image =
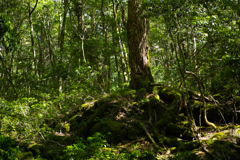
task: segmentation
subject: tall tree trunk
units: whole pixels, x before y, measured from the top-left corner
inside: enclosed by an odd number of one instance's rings
[[[117,5],[116,5],[114,0],[112,1],[113,3],[113,16],[112,31],[112,39],[113,45],[112,49],[113,49],[112,53],[113,53],[115,57],[115,61],[117,70],[118,77],[117,78],[118,82],[118,86],[120,86],[121,82],[121,78],[120,69],[118,61],[117,45],[118,46],[119,46],[118,42],[117,29],[117,15],[116,11],[117,9]],[[122,67],[122,71],[124,70]]]
[[[75,9],[78,21],[78,35],[81,40],[82,40],[81,44],[81,48],[84,62],[86,63],[86,60],[84,48],[84,41],[88,35],[86,35],[87,31],[85,26],[85,22],[83,10],[83,0],[79,0],[79,1],[75,3]],[[79,68],[80,66],[80,55],[79,57]]]
[[[60,63],[62,63],[63,55],[63,48],[64,44],[65,30],[66,21],[66,17],[68,10],[68,0],[64,0],[64,8],[63,19],[61,27],[60,40]]]
[[[126,73],[124,73],[126,81],[127,82],[129,81],[130,73],[129,65],[128,63],[127,50],[122,37],[123,36],[119,36],[119,39],[120,47],[122,50],[122,57],[123,57],[126,68]],[[117,26],[119,27],[119,31],[122,32],[123,29],[126,29],[127,31],[127,24],[125,14],[125,4],[124,2],[122,6],[121,4],[122,19],[122,23],[123,27]]]
[[[149,49],[147,42],[147,29],[146,18],[142,18],[142,17],[145,13],[146,12],[139,9],[141,1],[139,0],[129,0],[128,3],[128,15],[127,32],[128,36],[129,56],[129,63],[131,71],[131,76],[130,87],[134,89],[147,88],[149,88],[149,83],[153,83],[154,81],[151,73],[150,66],[149,52],[148,47]]]
[[[82,35],[81,40],[82,38],[82,43],[81,47],[84,61],[86,64],[85,52],[84,47],[84,43],[85,39],[89,38],[86,36],[89,36],[85,34],[87,34],[87,32],[85,24],[85,17],[83,12],[83,8],[82,7],[81,13],[81,17],[82,31]],[[83,4],[83,0],[82,0],[82,4]]]
[[[105,37],[104,42],[104,49],[103,49],[105,56],[104,55],[105,59],[104,57],[104,63],[107,64],[108,68],[107,75],[107,88],[106,86],[107,90],[106,88],[107,93],[110,93],[111,83],[111,69],[110,54],[107,48],[108,48],[107,34],[106,30],[106,26],[105,22],[106,22],[104,13],[103,4],[104,6],[104,1],[102,0],[101,12],[102,24],[102,28],[104,29],[102,29],[104,37]]]
[[[68,0],[64,0],[64,8],[63,19],[61,28],[60,41],[60,58],[59,63],[60,67],[62,67],[63,55],[64,40],[65,34],[66,17],[68,10]],[[58,75],[59,88],[59,92],[62,93],[63,83],[62,75],[62,71],[60,71],[60,73]]]
[[[31,9],[31,1],[29,0],[29,19],[30,29],[31,39],[32,51],[34,58],[34,64],[35,74],[37,74],[37,67],[36,56],[35,45],[33,33],[34,32],[33,28],[32,19],[32,14],[36,8],[38,3],[38,0],[36,0],[36,1],[35,5],[33,9]]]

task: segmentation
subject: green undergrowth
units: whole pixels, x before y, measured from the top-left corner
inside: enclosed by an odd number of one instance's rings
[[[10,103],[5,101],[0,102],[4,108],[5,114],[2,118],[2,129],[4,136],[13,138],[17,145],[11,146],[6,151],[11,155],[21,157],[18,159],[25,159],[22,157],[33,157],[36,159],[51,159],[55,160],[74,159],[146,159],[197,159],[206,158],[211,159],[201,148],[199,141],[195,140],[195,137],[190,128],[189,120],[186,111],[183,107],[183,94],[185,94],[185,100],[194,111],[198,110],[202,104],[197,94],[190,92],[182,92],[168,87],[158,86],[153,88],[153,93],[148,93],[147,89],[132,90],[127,88],[111,94],[107,94],[91,100],[90,99],[71,108],[69,107],[70,99],[64,100],[63,95],[53,100],[48,97],[37,100],[32,98],[24,99]],[[230,157],[235,157],[239,154],[230,153],[229,150],[238,151],[237,145],[228,142],[229,132],[219,132],[205,141],[212,153],[220,156],[220,149],[216,141],[224,141],[223,146],[227,145],[224,153]],[[211,102],[207,102],[208,112],[216,110],[215,105]],[[233,128],[239,133],[237,126],[219,127],[220,131]]]
[[[152,160],[156,159],[156,158],[153,152],[145,150],[144,152],[140,151],[138,147],[141,144],[137,144],[130,147],[135,148],[134,150],[130,151],[125,148],[121,149],[117,147],[112,146],[105,140],[103,134],[97,132],[92,135],[94,136],[88,137],[85,141],[82,137],[81,139],[77,141],[77,143],[67,147],[65,151],[64,149],[65,155],[61,158],[65,159],[69,159],[80,160],[85,159],[92,160],[99,159],[97,160],[116,159],[126,160],[133,159],[145,159]]]

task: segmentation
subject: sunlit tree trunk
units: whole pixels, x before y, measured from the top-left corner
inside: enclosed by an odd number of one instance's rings
[[[128,36],[129,56],[129,63],[131,71],[131,76],[130,87],[134,89],[147,88],[149,88],[149,83],[150,83],[154,82],[150,69],[150,63],[148,46],[147,41],[147,29],[146,18],[142,18],[142,15],[143,17],[145,13],[146,12],[139,9],[141,2],[140,0],[129,0],[128,3],[128,15],[127,32]]]
[[[105,21],[106,22],[104,13],[103,9],[104,1],[102,0],[101,12],[102,24],[102,32],[104,36],[104,50],[103,48],[104,54],[103,52],[104,56],[104,63],[107,64],[108,68],[107,69],[107,85],[106,90],[109,94],[110,93],[111,83],[111,69],[110,54],[107,48],[108,48],[107,33],[106,29],[106,25]]]
[[[122,79],[123,79],[125,83],[128,79],[126,68],[127,63],[126,62],[124,56],[124,52],[120,36],[119,35],[119,25],[117,19],[118,19],[117,8],[118,4],[115,3],[115,1],[113,1],[113,15],[114,21],[112,27],[113,25],[113,33],[112,31],[113,35],[113,44],[114,46],[118,46],[120,52],[119,56],[120,60],[120,66],[119,64],[117,68],[118,74],[119,83],[118,81],[119,85],[122,81],[121,80],[120,71],[120,67],[121,69],[122,75]],[[115,59],[117,60],[117,54],[115,56],[116,58]],[[116,62],[117,65],[117,61]]]
[[[113,44],[112,51],[113,49],[112,53],[113,53],[115,57],[115,60],[117,72],[118,87],[121,83],[121,78],[120,69],[119,65],[118,58],[117,46],[119,46],[117,38],[118,38],[117,33],[117,17],[116,8],[117,10],[116,5],[114,0],[112,1],[113,3],[113,16],[112,31],[112,38]],[[123,68],[122,69],[123,71]]]
[[[85,24],[85,20],[83,10],[83,0],[79,0],[79,1],[75,3],[75,9],[78,21],[78,35],[81,40],[81,48],[84,62],[86,63],[86,60],[84,46],[84,40],[86,39],[87,35],[86,36],[87,32]],[[79,68],[80,66],[80,55],[79,57]]]
[[[68,68],[66,81],[65,84],[66,82],[65,91],[65,96],[66,96],[68,91],[69,85],[69,80],[70,76],[69,75],[71,70],[72,62],[74,55],[74,50],[71,51],[71,56],[68,64]],[[73,26],[72,19],[72,14],[71,10],[69,10],[70,14],[69,12],[70,22],[70,28],[74,27]],[[70,45],[72,49],[73,48],[73,44],[74,34],[76,33],[72,32],[72,36],[70,41]]]
[[[127,50],[123,40],[122,39],[121,35],[120,37],[119,35],[119,40],[121,52],[122,54],[123,60],[125,64],[126,72],[124,74],[125,78],[124,78],[126,81],[127,82],[129,81],[130,73],[129,65],[128,63]],[[119,30],[119,32],[122,32],[123,29],[127,29],[127,24],[125,14],[125,3],[123,3],[122,7],[121,5],[122,21],[122,25],[124,26],[119,27],[121,26],[118,26]]]

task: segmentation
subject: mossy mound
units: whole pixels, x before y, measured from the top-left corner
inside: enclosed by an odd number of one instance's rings
[[[183,139],[192,140],[194,136],[193,135],[192,131],[189,129],[191,128],[185,127],[181,125],[170,123],[167,125],[166,132],[167,133],[165,134],[170,135],[183,138]]]
[[[72,115],[70,119],[61,123],[62,131],[73,136],[68,139],[74,142],[80,138],[85,138],[90,137],[99,131],[105,138],[110,145],[115,146],[115,145],[136,142],[140,139],[144,139],[144,141],[158,145],[152,145],[151,150],[157,153],[160,149],[165,155],[170,149],[170,153],[173,154],[173,159],[181,155],[186,158],[192,157],[195,158],[197,157],[195,150],[199,151],[201,144],[197,141],[193,141],[194,137],[189,122],[189,115],[187,116],[187,107],[192,108],[193,110],[193,116],[195,116],[195,111],[199,111],[199,107],[202,107],[202,103],[198,94],[197,93],[183,92],[167,87],[161,86],[155,86],[152,93],[148,93],[146,89],[140,89],[137,91],[128,89],[112,94],[105,95],[98,99],[83,104],[79,107],[79,111],[73,115]],[[69,144],[66,141],[67,137],[60,137],[51,135],[51,136],[46,137],[57,143],[52,145],[51,142],[45,142],[44,145],[48,145],[48,147],[42,148],[34,148],[35,151],[31,150],[34,154],[37,150],[51,157],[55,157],[52,155],[61,155],[63,148]],[[218,108],[211,102],[207,102],[207,110],[209,113],[216,112]],[[220,134],[215,135],[211,141],[225,137],[227,136]],[[48,149],[58,144],[63,144],[63,146],[58,145],[57,149]],[[208,145],[212,145],[212,143],[207,143]],[[188,104],[184,106],[185,102]],[[171,159],[171,156],[167,158]]]
[[[106,138],[109,143],[111,143],[116,144],[120,142],[124,139],[126,138],[127,133],[125,129],[123,128],[125,128],[123,123],[118,122],[111,120],[107,119],[101,122],[97,123],[91,128],[90,133],[92,135],[97,132],[99,132],[103,134]]]
[[[220,159],[224,159],[235,160],[240,159],[240,146],[239,146],[227,141],[215,140],[212,144],[208,146],[208,148],[211,152],[212,154],[216,156]],[[206,156],[206,158],[210,159],[212,157]]]
[[[147,93],[145,89],[141,89],[136,92],[133,90],[125,90],[116,94],[108,95],[105,96],[101,99],[86,103],[81,107],[84,111],[82,115],[79,114],[72,117],[69,121],[71,130],[73,128],[77,130],[77,135],[82,137],[83,136],[90,136],[96,132],[100,132],[105,135],[111,132],[113,138],[116,143],[121,142],[123,138],[128,141],[131,140],[135,140],[138,138],[147,135],[144,132],[145,129],[141,127],[139,128],[137,121],[140,120],[150,133],[154,131],[165,135],[166,133],[172,136],[180,137],[189,140],[193,138],[193,134],[192,134],[185,116],[179,117],[179,112],[181,107],[182,93],[173,89],[166,87],[159,86],[154,88],[152,94]],[[163,99],[167,100],[167,103],[161,99],[160,95],[167,96]],[[106,138],[112,142],[114,141],[108,138]]]
[[[182,95],[179,91],[169,87],[159,86],[155,87],[154,88],[154,92],[157,92],[158,90],[158,94],[162,100],[163,99],[165,101],[167,101],[174,102],[172,101],[177,100],[182,97]]]

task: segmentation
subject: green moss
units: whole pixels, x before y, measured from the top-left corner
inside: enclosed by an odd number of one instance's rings
[[[165,118],[161,118],[155,125],[155,129],[156,127],[158,131],[160,131],[166,128],[167,125],[170,121],[171,123],[171,116],[168,114],[163,117],[167,117]]]
[[[166,128],[169,123],[176,123],[176,118],[178,115],[178,108],[174,108],[176,107],[174,106],[166,108],[164,105],[159,105],[163,108],[161,108],[161,112],[159,113],[158,117],[161,117],[155,125],[154,128],[155,126],[157,130],[161,133],[161,130],[167,129]]]
[[[152,93],[149,97],[149,103],[152,109],[153,108],[157,109],[161,108],[163,103],[160,99],[159,95],[153,94]]]
[[[226,159],[227,156],[227,159],[231,159],[234,160],[239,159],[240,155],[240,147],[230,142],[226,141],[223,141],[217,140],[215,141],[208,147],[212,154],[219,158],[220,159]]]
[[[147,92],[146,88],[142,88],[138,90],[136,94],[136,99],[137,101],[142,99],[146,98]]]
[[[169,123],[166,129],[167,136],[168,135],[173,135],[178,137],[182,137],[182,138],[191,140],[194,137],[190,129],[181,125],[178,125],[173,123]]]
[[[131,102],[131,105],[134,106],[138,106],[139,105],[138,102]]]
[[[224,99],[224,95],[223,97],[220,93],[213,95],[214,98],[219,99]]]
[[[229,126],[225,126],[219,129],[222,130],[232,129],[236,129],[240,128],[240,125],[227,125]]]
[[[138,130],[140,129],[135,126],[129,125],[126,129],[127,135],[127,139],[130,140],[136,140],[141,132],[141,130]]]
[[[186,142],[178,141],[178,145],[177,148],[172,152],[174,153],[175,152],[179,152],[190,151],[200,147],[200,144],[198,140],[196,140],[194,141]]]
[[[135,75],[134,84],[135,85],[131,87],[137,90],[141,89],[139,88],[144,88],[148,89],[149,88],[149,84],[150,80],[148,75]]]
[[[208,111],[216,108],[216,105],[211,104],[207,103],[209,104],[206,104],[206,110]]]
[[[201,133],[204,138],[206,136],[206,134],[202,132],[203,133]]]
[[[236,134],[240,134],[240,129],[238,129],[240,128],[236,129]]]
[[[70,123],[66,123],[64,126],[64,127],[67,133],[68,132],[70,131]]]
[[[178,148],[181,142],[175,137],[169,138],[171,137],[167,137],[161,134],[158,134],[158,140],[160,144],[162,144],[166,145],[170,147],[177,147]]]
[[[188,117],[183,114],[185,113],[180,113],[177,118],[180,123],[181,124],[185,126],[186,125],[188,125]]]
[[[75,115],[71,118],[69,119],[70,123],[72,121],[77,121],[75,120],[81,117],[79,114],[77,114]]]
[[[80,106],[80,110],[87,110],[93,107],[94,105],[97,101],[98,100],[94,100],[90,102],[87,102],[83,104]]]
[[[40,144],[34,143],[32,145],[31,143],[28,147],[28,149],[31,149],[39,145]]]
[[[172,89],[174,88],[165,87],[163,88],[162,89],[160,93],[160,96],[165,95],[163,96],[167,99],[171,99],[172,100],[178,99],[182,96],[180,92],[176,90]]]
[[[101,121],[101,122],[96,124],[91,128],[90,133],[91,135],[97,132],[99,132],[106,136],[106,138],[108,141],[109,142],[117,143],[121,142],[121,140],[126,136],[126,132],[127,131],[123,130],[124,126],[122,123],[113,121],[108,119],[108,120]],[[108,134],[111,133],[110,135]]]
[[[219,139],[223,139],[227,137],[226,134],[227,133],[220,132],[215,134],[210,138],[214,140],[216,139],[219,140]]]
[[[198,140],[193,141],[187,142],[184,144],[185,146],[184,150],[188,149],[186,150],[192,150],[197,148],[200,147],[200,144]]]
[[[154,86],[153,89],[152,94],[157,94],[158,96],[159,92],[159,87],[158,86]]]
[[[154,98],[160,101],[160,96],[159,95],[155,95]]]
[[[28,147],[29,152],[30,151],[35,155],[39,154],[40,152],[44,150],[44,148],[43,150],[44,146],[40,144],[34,143],[32,145],[31,143]]]
[[[202,102],[200,101],[194,100],[194,106],[198,107],[203,106]]]
[[[177,148],[176,147],[172,147],[171,150],[171,152],[176,152]]]

